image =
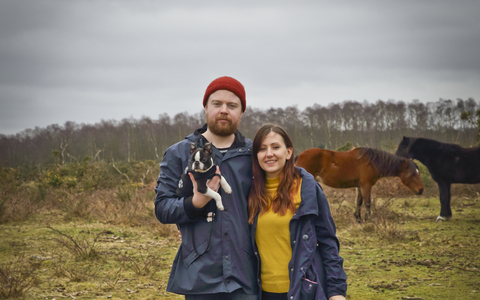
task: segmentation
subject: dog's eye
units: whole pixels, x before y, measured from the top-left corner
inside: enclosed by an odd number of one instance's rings
[[[206,162],[207,160],[207,158],[201,158],[201,162]]]

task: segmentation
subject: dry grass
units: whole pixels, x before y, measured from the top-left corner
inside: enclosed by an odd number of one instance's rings
[[[0,223],[19,222],[25,221],[33,217],[35,214],[53,211],[61,211],[61,216],[65,222],[77,220],[103,220],[109,223],[116,224],[125,224],[137,226],[151,224],[155,221],[153,201],[155,197],[154,188],[154,182],[147,186],[129,185],[121,185],[116,188],[101,190],[79,191],[74,191],[65,187],[61,187],[57,189],[51,188],[42,191],[43,199],[37,197],[40,188],[32,184],[29,188],[19,188],[12,191],[1,200],[0,207]]]

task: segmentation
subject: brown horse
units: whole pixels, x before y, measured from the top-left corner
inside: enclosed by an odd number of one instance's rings
[[[300,153],[296,158],[296,166],[303,167],[306,171],[310,173],[320,182],[328,186],[335,188],[346,188],[357,187],[357,197],[355,215],[357,222],[361,222],[361,206],[364,200],[366,209],[365,220],[368,220],[370,215],[371,195],[371,189],[378,179],[385,177],[399,177],[403,184],[418,195],[422,194],[424,188],[417,165],[410,159],[400,157],[381,150],[362,147],[358,147],[351,150],[343,152],[327,150],[315,148],[308,149]]]

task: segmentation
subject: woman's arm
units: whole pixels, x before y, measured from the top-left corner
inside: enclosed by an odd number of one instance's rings
[[[346,281],[347,277],[343,267],[343,259],[339,254],[339,242],[336,233],[336,229],[334,221],[331,215],[329,206],[326,198],[318,183],[316,189],[319,212],[319,214],[315,222],[315,229],[317,237],[318,246],[317,248],[321,255],[326,273],[327,295],[332,299],[344,299],[347,289],[347,285]],[[334,298],[336,297],[344,297],[342,298]]]

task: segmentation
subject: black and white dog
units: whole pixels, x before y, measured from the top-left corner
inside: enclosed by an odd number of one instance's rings
[[[207,184],[214,176],[219,176],[221,180],[220,182],[221,186],[226,193],[230,194],[232,191],[231,187],[223,176],[216,174],[216,165],[213,158],[213,147],[211,143],[206,143],[203,148],[197,148],[196,143],[191,143],[190,151],[191,155],[188,165],[179,183],[179,188],[183,188],[183,182],[187,181],[188,173],[192,173],[197,183],[197,191],[216,200],[216,205],[219,210],[224,210],[221,196],[216,192],[208,187]]]

